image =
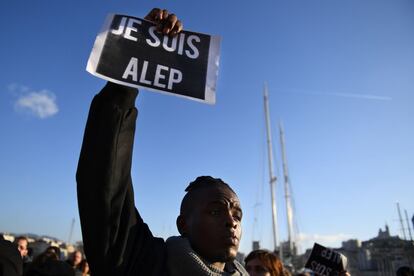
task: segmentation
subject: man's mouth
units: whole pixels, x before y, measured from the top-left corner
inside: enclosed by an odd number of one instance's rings
[[[224,240],[228,245],[237,246],[239,243],[239,238],[234,234],[230,234],[226,236],[225,236]]]

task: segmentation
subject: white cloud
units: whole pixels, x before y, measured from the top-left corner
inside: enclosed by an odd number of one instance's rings
[[[45,89],[38,91],[34,91],[26,86],[16,84],[12,84],[8,86],[8,90],[14,94],[17,98],[15,105],[15,110],[27,112],[39,118],[44,119],[53,116],[58,113],[59,109],[56,102],[56,98],[55,94]]]
[[[318,243],[327,247],[341,247],[342,243],[342,241],[346,241],[347,240],[352,239],[352,236],[348,234],[341,233],[335,234],[326,234],[328,235],[317,234],[299,233],[297,236],[297,240],[303,250],[305,250],[309,248],[312,248],[314,243]]]
[[[388,101],[392,100],[392,98],[387,96],[382,96],[367,94],[363,94],[345,93],[321,93],[321,95],[335,96],[342,97],[354,98],[370,100],[379,100]]]
[[[368,100],[391,101],[393,97],[370,94],[349,93],[335,92],[323,92],[306,90],[298,89],[287,89],[290,91],[286,91],[286,89],[279,89],[277,88],[273,90],[275,90],[279,92],[286,93],[291,93],[308,95],[325,96],[343,97],[367,100]]]

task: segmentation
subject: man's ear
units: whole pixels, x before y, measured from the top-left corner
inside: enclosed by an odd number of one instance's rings
[[[183,215],[179,215],[176,220],[177,230],[178,228],[179,233],[184,237],[188,234],[188,226],[186,221]]]

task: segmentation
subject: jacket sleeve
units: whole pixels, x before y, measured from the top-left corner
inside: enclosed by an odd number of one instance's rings
[[[77,182],[78,202],[85,253],[91,268],[93,275],[160,275],[164,269],[165,257],[165,245],[163,240],[152,236],[151,232],[135,208],[131,175],[131,165],[137,110],[134,106],[136,97],[138,93],[135,89],[109,83],[94,97],[90,109],[87,122],[76,176]]]

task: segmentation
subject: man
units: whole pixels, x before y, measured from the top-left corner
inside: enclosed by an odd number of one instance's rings
[[[16,246],[19,252],[23,262],[23,272],[24,274],[27,270],[32,261],[32,258],[29,253],[28,243],[29,243],[27,238],[24,236],[19,236],[15,238],[14,243]]]
[[[199,177],[187,187],[186,194],[181,203],[180,214],[177,219],[177,227],[181,236],[169,238],[166,242],[160,238],[155,238],[135,208],[131,175],[131,162],[137,112],[134,102],[138,93],[135,89],[114,84],[109,82],[93,100],[90,109],[77,171],[78,200],[85,253],[90,265],[92,275],[168,275],[172,276],[221,275],[248,275],[242,266],[235,260],[241,236],[241,225],[242,213],[239,200],[233,190],[221,180],[207,176]],[[158,24],[158,30],[167,35],[174,36],[182,30],[182,24],[174,14],[169,14],[167,10],[153,9],[145,18]]]
[[[83,259],[83,256],[81,251],[77,250],[76,251],[75,250],[67,261],[66,261],[72,268],[76,270],[80,270],[80,266]]]
[[[15,276],[23,274],[23,263],[21,255],[15,245],[8,241],[4,240],[3,235],[0,235],[0,276]]]
[[[402,266],[401,268],[400,266],[396,272],[396,275],[399,276],[414,276],[414,270],[411,268],[407,266]]]
[[[19,251],[22,258],[23,259],[27,258],[28,254],[28,240],[27,238],[23,236],[20,236],[15,238],[14,242],[17,246],[18,251]]]

